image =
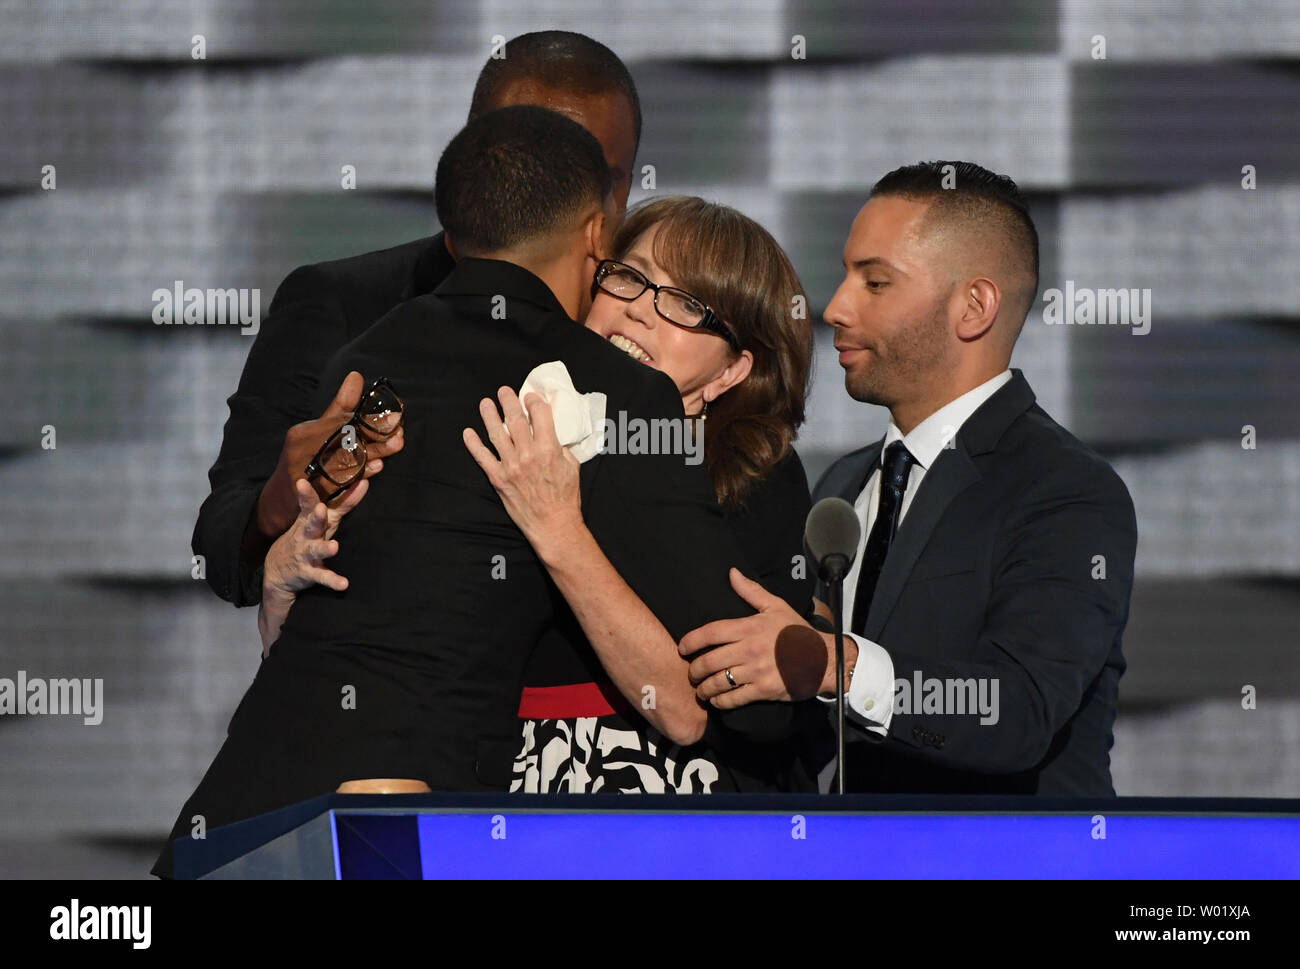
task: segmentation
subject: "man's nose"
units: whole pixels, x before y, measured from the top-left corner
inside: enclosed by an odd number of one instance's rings
[[[845,327],[849,325],[849,319],[846,313],[843,292],[843,285],[836,290],[823,313],[823,320],[832,327]]]

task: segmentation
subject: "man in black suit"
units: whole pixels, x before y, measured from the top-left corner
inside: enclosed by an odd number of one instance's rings
[[[218,595],[238,606],[257,604],[261,596],[261,566],[270,544],[290,526],[299,511],[294,486],[318,445],[349,418],[363,388],[358,378],[339,384],[334,400],[316,404],[320,371],[335,351],[362,332],[400,302],[432,291],[455,266],[441,233],[391,248],[294,270],[280,286],[246,361],[237,391],[228,400],[230,412],[218,458],[209,473],[211,491],[200,511],[192,539],[193,552],[204,557],[207,582]],[[479,77],[470,107],[471,118],[508,105],[534,104],[564,113],[596,135],[610,167],[618,218],[626,204],[641,127],[640,99],[626,67],[608,48],[582,35],[560,30],[521,35],[507,43],[505,57],[488,59]],[[384,459],[403,447],[402,434],[372,449],[367,477],[380,470]]]
[[[846,751],[847,786],[860,792],[1112,795],[1109,760],[1136,548],[1136,521],[1129,492],[1111,467],[1042,411],[1021,371],[1008,369],[1012,350],[1038,290],[1038,240],[1023,198],[1011,180],[966,162],[934,162],[900,168],[879,181],[854,223],[844,251],[845,278],[826,310],[850,396],[889,408],[892,420],[884,438],[836,461],[816,486],[814,500],[836,495],[854,504],[863,527],[857,559],[844,584],[849,715],[861,740]],[[736,582],[759,616],[707,625],[680,643],[685,656],[714,643],[726,644],[692,662],[699,695],[720,708],[807,695],[808,664],[822,675],[820,694],[835,696],[833,636],[812,634],[804,622],[752,583]],[[720,672],[729,668],[740,686],[732,688]]]
[[[574,321],[589,309],[595,267],[608,253],[617,216],[608,169],[597,140],[577,123],[547,109],[518,105],[482,115],[452,140],[439,163],[435,201],[457,264],[432,293],[402,303],[336,354],[323,371],[323,389],[351,371],[389,378],[404,403],[405,448],[340,526],[334,567],[350,579],[345,593],[317,585],[301,593],[231,722],[226,742],[173,828],[172,839],[188,834],[198,814],[209,828],[249,817],[366,779],[411,779],[439,791],[505,791],[521,740],[517,712],[527,659],[545,636],[582,636],[581,628],[463,442],[462,431],[479,423],[479,401],[501,386],[519,387],[535,367],[559,360],[580,392],[605,392],[607,413],[627,422],[686,421],[674,382]],[[580,477],[584,518],[609,560],[675,638],[710,618],[743,616],[749,609],[727,584],[727,569],[744,558],[716,501],[708,472],[682,455],[614,452],[584,462]],[[747,737],[784,736],[794,722],[791,705],[773,703],[714,717],[715,738],[735,730]],[[169,873],[170,852],[164,852],[154,872]]]

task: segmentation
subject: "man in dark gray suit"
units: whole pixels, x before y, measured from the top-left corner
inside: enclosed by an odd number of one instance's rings
[[[1012,181],[967,162],[932,162],[900,168],[881,179],[855,221],[844,251],[845,277],[826,310],[849,394],[857,400],[889,407],[892,420],[884,438],[839,459],[816,485],[814,501],[835,494],[855,505],[863,530],[857,558],[845,582],[847,706],[857,740],[845,755],[849,789],[865,792],[1113,795],[1109,764],[1137,539],[1133,502],[1115,470],[1042,411],[1021,371],[1008,369],[1013,348],[1038,288],[1038,239],[1023,198]],[[762,700],[834,696],[833,635],[820,633],[755,584],[733,575],[736,589],[761,612],[754,617],[710,623],[681,641],[684,656],[721,643],[693,660],[691,674],[701,696],[723,710]]]

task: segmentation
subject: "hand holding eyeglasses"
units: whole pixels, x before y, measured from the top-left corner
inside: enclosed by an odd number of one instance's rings
[[[328,441],[353,417],[365,393],[365,381],[360,373],[353,371],[347,375],[333,401],[319,418],[300,423],[288,429],[276,469],[264,486],[257,503],[254,519],[256,528],[267,542],[275,540],[292,525],[300,512],[294,482],[307,476],[306,466],[320,450],[323,441]],[[368,478],[382,470],[384,459],[400,451],[404,443],[400,421],[395,431],[385,438],[366,442],[366,460],[360,477]],[[316,488],[322,499],[338,486],[332,485],[324,489]]]
[[[404,406],[391,382],[385,377],[379,377],[362,394],[348,420],[328,437],[305,468],[306,480],[322,492],[322,500],[327,503],[334,501],[355,483],[372,473],[368,471],[372,449],[378,450],[401,431]],[[315,484],[319,478],[324,480],[324,486]]]

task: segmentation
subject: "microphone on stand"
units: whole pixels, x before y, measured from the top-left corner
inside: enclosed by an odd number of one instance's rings
[[[836,716],[838,793],[845,794],[845,724],[844,719],[845,669],[843,643],[843,582],[855,558],[861,534],[861,526],[854,506],[842,498],[828,497],[814,504],[807,518],[805,530],[805,546],[816,567],[818,577],[826,586],[834,623],[836,670]]]

